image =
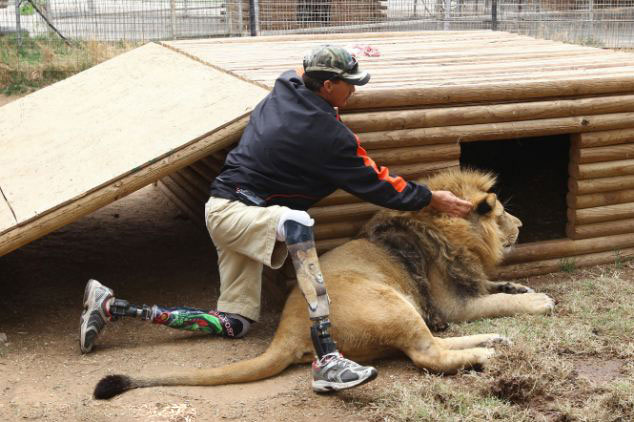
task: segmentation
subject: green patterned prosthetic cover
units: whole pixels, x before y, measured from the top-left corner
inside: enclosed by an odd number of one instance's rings
[[[155,304],[152,308],[152,322],[158,324],[165,325],[173,328],[191,331],[200,331],[214,335],[219,335],[227,337],[236,337],[240,335],[242,331],[243,325],[241,321],[231,317],[222,312],[210,311],[187,307],[161,307]]]

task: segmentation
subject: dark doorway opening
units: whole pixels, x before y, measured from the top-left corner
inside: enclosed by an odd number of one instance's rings
[[[494,172],[498,177],[498,183],[493,190],[505,205],[508,211],[522,220],[523,224],[518,241],[522,243],[543,240],[565,238],[566,212],[566,202],[570,140],[568,135],[553,136],[493,141],[471,142],[461,143],[461,155],[460,162],[461,168],[475,168]]]

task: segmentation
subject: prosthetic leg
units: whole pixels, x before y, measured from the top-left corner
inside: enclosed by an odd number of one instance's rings
[[[311,336],[318,358],[337,351],[335,343],[329,334],[330,323],[329,318],[329,300],[319,264],[314,241],[312,228],[292,220],[287,220],[284,224],[286,235],[286,243],[295,269],[299,287],[307,302],[309,311],[309,316],[313,323],[311,330]]]
[[[114,298],[110,305],[109,310],[113,320],[123,317],[131,317],[146,320],[173,328],[191,331],[201,331],[210,334],[227,337],[238,338],[245,335],[250,325],[246,319],[237,315],[229,315],[220,312],[203,310],[189,307],[164,307],[157,305],[149,306],[144,304],[140,306],[132,304],[125,300]]]
[[[295,268],[299,287],[307,301],[310,319],[314,322],[311,328],[311,337],[318,359],[312,364],[313,376],[312,388],[315,392],[320,393],[343,390],[361,385],[374,379],[377,375],[376,369],[370,366],[362,366],[344,357],[338,352],[336,344],[330,335],[329,306],[329,299],[319,264],[314,241],[312,227],[291,219],[283,222],[285,234],[285,240]],[[305,218],[299,218],[300,221],[309,221],[312,225],[312,221],[306,214]]]

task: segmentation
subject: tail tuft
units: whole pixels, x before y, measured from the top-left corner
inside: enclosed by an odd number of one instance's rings
[[[93,395],[95,399],[102,400],[109,399],[130,389],[134,388],[131,380],[128,376],[122,375],[110,375],[101,379],[96,386]]]

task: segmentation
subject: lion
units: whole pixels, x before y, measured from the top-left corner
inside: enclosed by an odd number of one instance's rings
[[[404,353],[419,368],[437,373],[453,374],[464,368],[482,367],[494,354],[494,344],[508,341],[500,334],[483,334],[444,338],[434,336],[432,332],[445,329],[448,323],[521,314],[547,314],[553,311],[555,302],[549,296],[513,282],[491,281],[488,276],[502,259],[504,251],[516,242],[522,222],[507,212],[495,194],[490,192],[496,180],[492,174],[474,170],[450,170],[434,176],[425,182],[431,190],[447,190],[473,203],[473,209],[466,218],[451,217],[428,208],[415,212],[386,210],[378,212],[364,227],[358,237],[324,254],[320,261],[331,302],[332,333],[339,350],[352,360],[365,362]],[[306,301],[298,288],[294,287],[286,301],[277,330],[268,349],[258,357],[220,367],[185,371],[151,377],[118,375],[107,376],[96,385],[94,398],[106,399],[134,388],[174,385],[201,385],[208,386],[256,381],[277,375],[292,364],[308,363],[314,359]]]

